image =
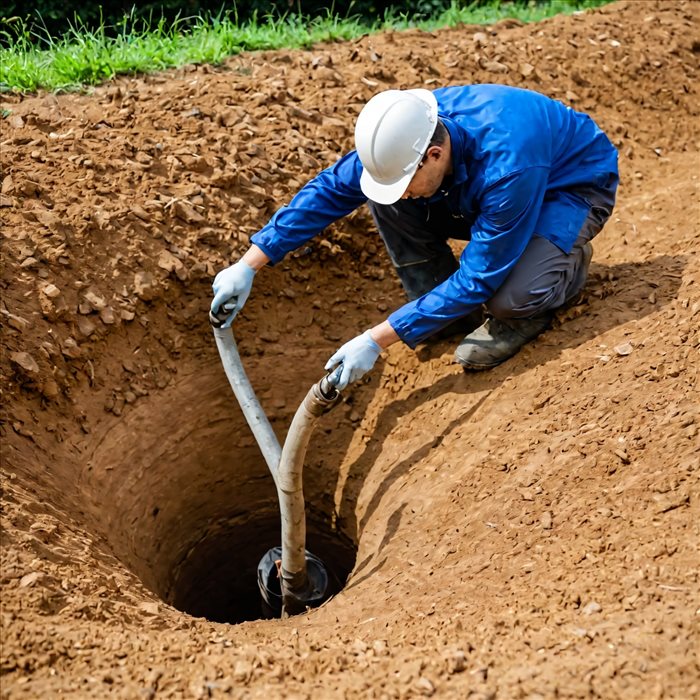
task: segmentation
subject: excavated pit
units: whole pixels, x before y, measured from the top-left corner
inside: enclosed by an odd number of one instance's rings
[[[113,551],[138,578],[164,601],[183,612],[217,622],[238,623],[263,617],[256,576],[257,564],[268,549],[280,544],[280,521],[276,490],[271,476],[219,367],[200,370],[161,394],[148,400],[101,436],[85,472],[90,494],[112,493],[110,500],[95,501],[95,516]],[[307,497],[307,548],[323,560],[338,592],[355,564],[356,544],[348,535],[331,527],[333,494],[314,486]],[[292,416],[284,415],[278,420],[277,434],[282,439]],[[332,486],[335,475],[330,474],[321,481]],[[323,464],[333,465],[333,457],[325,454]],[[319,482],[317,467],[314,482]]]
[[[260,594],[257,586],[256,571],[261,556],[269,549],[280,544],[279,517],[276,511],[266,516],[258,514],[244,515],[227,523],[219,532],[209,534],[193,546],[185,560],[177,566],[172,587],[163,597],[177,609],[197,617],[201,617],[217,622],[238,623],[263,617]],[[307,548],[323,561],[333,581],[332,594],[339,592],[354,564],[356,547],[342,532],[329,534],[323,531],[324,524],[307,517]]]
[[[626,0],[603,8],[527,26],[499,25],[376,35],[294,51],[241,54],[219,67],[195,66],[152,76],[128,76],[86,93],[2,97],[3,349],[0,359],[2,398],[2,696],[10,700],[62,697],[374,697],[700,697],[697,657],[698,526],[698,347],[700,270],[697,201],[699,3]],[[467,378],[449,364],[453,347],[425,360],[401,345],[391,347],[384,366],[319,423],[305,465],[305,497],[313,530],[336,537],[338,525],[359,552],[343,592],[312,616],[220,626],[158,602],[170,601],[197,614],[224,614],[229,578],[254,583],[229,554],[250,544],[250,559],[265,553],[277,515],[273,485],[223,375],[206,317],[214,274],[239,256],[251,235],[314,174],[352,146],[354,116],[373,93],[386,87],[425,87],[493,81],[539,90],[590,114],[619,147],[622,178],[616,211],[597,240],[587,293],[556,326],[501,368]],[[301,398],[339,344],[384,318],[402,300],[368,213],[358,213],[259,277],[236,330],[249,376],[281,439]],[[210,597],[215,610],[193,610]]]

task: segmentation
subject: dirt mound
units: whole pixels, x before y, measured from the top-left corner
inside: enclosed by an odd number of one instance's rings
[[[4,96],[2,128],[3,324],[2,697],[225,697],[684,698],[700,696],[698,602],[700,566],[698,352],[700,345],[699,67],[698,2],[626,2],[525,27],[509,21],[489,27],[394,33],[300,51],[241,55],[220,68],[191,66],[173,73],[117,81],[88,95]],[[312,544],[351,573],[343,591],[318,611],[286,621],[213,622],[253,618],[251,566],[277,538],[274,487],[224,378],[206,317],[212,275],[247,246],[248,237],[316,171],[351,147],[354,118],[371,94],[387,87],[439,86],[468,82],[500,82],[537,89],[590,113],[620,147],[622,178],[618,208],[596,243],[591,277],[583,300],[515,359],[491,372],[467,376],[451,363],[452,345],[443,340],[413,352],[395,345],[367,382],[347,392],[343,404],[325,418],[309,449],[305,478]],[[386,316],[403,298],[367,212],[362,209],[274,268],[261,273],[235,331],[251,380],[281,437],[295,408],[339,343]]]

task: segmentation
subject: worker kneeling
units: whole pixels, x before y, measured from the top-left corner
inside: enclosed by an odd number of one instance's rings
[[[617,151],[590,117],[536,92],[498,85],[475,85],[426,90],[388,90],[373,96],[360,113],[355,128],[355,149],[311,180],[252,237],[251,246],[237,263],[221,271],[214,280],[212,311],[231,310],[228,326],[246,301],[257,269],[277,262],[332,223],[367,202],[409,300],[384,321],[344,344],[328,361],[326,370],[342,364],[336,380],[340,390],[370,371],[383,349],[400,340],[412,347],[457,321],[473,328],[456,349],[455,358],[467,371],[491,368],[508,359],[549,326],[555,310],[573,299],[585,284],[592,253],[591,242],[612,212],[618,180]],[[457,263],[448,239],[469,241]]]

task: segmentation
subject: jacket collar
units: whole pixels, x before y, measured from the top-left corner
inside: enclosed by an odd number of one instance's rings
[[[453,172],[448,187],[452,187],[467,181],[468,177],[467,159],[469,158],[468,137],[467,133],[454,121],[445,115],[439,114],[439,117],[447,129],[450,137],[451,147],[452,168]]]

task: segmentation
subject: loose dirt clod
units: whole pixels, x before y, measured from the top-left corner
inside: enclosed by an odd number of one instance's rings
[[[0,384],[2,395],[2,698],[270,697],[621,698],[699,696],[697,605],[700,582],[698,479],[698,358],[700,354],[700,244],[697,161],[700,127],[698,52],[692,35],[700,20],[699,2],[629,1],[543,23],[392,33],[298,51],[239,55],[220,67],[198,66],[151,76],[121,78],[86,95],[0,96],[3,222]],[[246,248],[251,235],[319,169],[351,147],[355,116],[373,93],[384,88],[495,81],[542,91],[592,115],[620,149],[621,181],[617,209],[596,242],[589,281],[578,304],[517,357],[493,371],[468,376],[450,362],[457,337],[413,351],[393,345],[366,382],[347,392],[339,409],[324,419],[309,448],[304,480],[312,551],[321,546],[350,577],[341,593],[315,612],[285,621],[259,621],[255,583],[256,560],[279,538],[274,486],[223,376],[207,319],[212,277]],[[235,332],[246,369],[281,438],[296,407],[338,345],[384,317],[404,300],[368,212],[361,209],[274,267],[260,272]]]

